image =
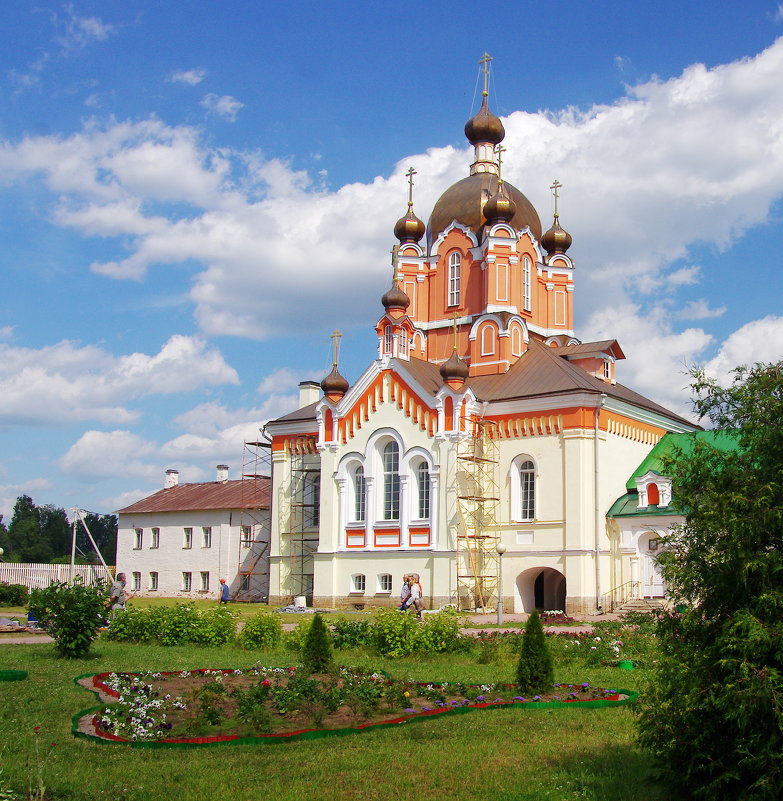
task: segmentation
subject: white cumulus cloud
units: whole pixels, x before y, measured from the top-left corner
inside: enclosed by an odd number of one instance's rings
[[[232,122],[236,121],[239,112],[244,106],[244,104],[232,96],[228,95],[219,96],[213,93],[209,93],[202,98],[201,105],[210,113]]]
[[[180,83],[190,86],[195,86],[202,82],[206,76],[207,72],[206,68],[201,67],[184,70],[177,70],[170,73],[167,79],[169,82]]]

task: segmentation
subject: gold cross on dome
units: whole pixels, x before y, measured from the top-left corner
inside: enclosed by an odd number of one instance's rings
[[[458,332],[457,325],[458,313],[455,311],[452,316],[453,318],[454,348],[455,353],[458,349]]]
[[[410,212],[413,206],[413,202],[412,198],[414,181],[413,183],[413,176],[417,174],[413,167],[410,167],[407,172],[406,175],[408,179],[409,187],[409,193],[408,206]]]
[[[502,179],[501,175],[502,167],[502,157],[503,153],[507,150],[502,144],[498,144],[495,149],[497,155],[498,169],[498,181],[499,187],[502,183]]]
[[[554,198],[554,214],[555,218],[558,218],[558,204],[559,194],[558,190],[563,186],[556,178],[553,183],[549,188],[553,190]]]
[[[486,51],[482,56],[478,63],[482,65],[483,77],[483,88],[482,97],[488,97],[488,87],[489,65],[493,59]]]
[[[339,330],[335,330],[330,336],[333,341],[333,367],[337,367],[338,363],[339,341],[342,335]]]

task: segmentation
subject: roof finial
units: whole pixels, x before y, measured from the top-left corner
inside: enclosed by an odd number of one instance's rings
[[[454,339],[453,352],[456,353],[458,349],[458,334],[457,325],[458,313],[455,311],[453,314],[453,327]]]
[[[495,149],[497,155],[498,177],[498,189],[500,190],[503,184],[502,175],[502,154],[507,150],[502,144],[498,144]]]
[[[412,212],[413,206],[413,176],[417,174],[417,173],[411,165],[408,170],[406,174],[408,181],[409,185],[409,189],[408,210]]]
[[[392,273],[392,286],[396,285],[398,278],[398,257],[400,248],[399,244],[395,244],[390,251],[391,255]]]
[[[557,220],[559,219],[558,208],[558,204],[559,194],[558,190],[563,186],[556,178],[553,183],[549,188],[553,190],[554,198],[554,219]]]
[[[338,365],[339,341],[342,335],[339,330],[335,330],[330,336],[333,341],[333,367],[336,369]]]
[[[478,63],[482,65],[483,77],[483,86],[482,97],[486,98],[488,94],[489,63],[494,59],[485,51]]]

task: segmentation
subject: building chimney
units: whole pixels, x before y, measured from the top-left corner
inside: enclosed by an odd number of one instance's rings
[[[165,476],[164,488],[168,489],[178,485],[179,477],[178,470],[174,469],[167,469]]]
[[[299,407],[300,409],[310,405],[320,400],[321,394],[320,383],[313,381],[304,381],[299,383]]]
[[[216,466],[217,474],[216,480],[219,484],[228,481],[229,466],[224,464],[219,464]]]

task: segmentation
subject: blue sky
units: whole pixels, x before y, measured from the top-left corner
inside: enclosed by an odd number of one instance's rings
[[[562,181],[561,220],[575,238],[570,253],[577,263],[576,326],[581,339],[617,337],[629,358],[618,369],[619,380],[682,413],[689,413],[686,365],[701,364],[718,377],[737,364],[783,356],[780,262],[783,233],[783,9],[779,2],[516,2],[485,9],[457,1],[410,4],[331,2],[83,2],[38,4],[6,0],[0,6],[0,511],[8,520],[16,496],[25,491],[37,502],[109,512],[160,487],[166,467],[177,467],[183,481],[211,480],[218,461],[239,472],[243,440],[255,437],[262,422],[295,408],[297,382],[329,372],[331,330],[344,331],[340,370],[353,382],[375,354],[374,324],[380,314],[395,220],[406,210],[405,170],[416,167],[415,210],[425,221],[439,193],[467,173],[471,154],[461,129],[477,104],[477,61],[485,50],[494,56],[490,103],[507,126],[505,176],[532,200],[546,225],[552,217],[551,182]]]

